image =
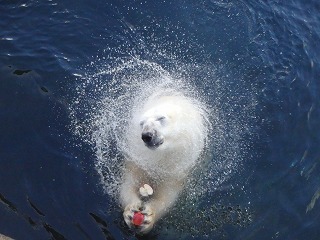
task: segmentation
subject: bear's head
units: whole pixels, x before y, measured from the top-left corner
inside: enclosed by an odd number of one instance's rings
[[[139,121],[141,133],[141,139],[146,147],[153,150],[157,149],[161,147],[162,148],[170,142],[176,134],[175,133],[175,123],[177,119],[174,115],[177,113],[177,109],[171,105],[166,104],[162,104],[147,110],[142,116]]]

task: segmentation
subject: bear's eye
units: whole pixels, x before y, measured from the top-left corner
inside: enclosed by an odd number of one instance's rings
[[[163,116],[159,117],[155,120],[157,121],[161,121],[165,119],[165,117]]]
[[[140,124],[141,127],[144,125],[145,121],[141,121]]]

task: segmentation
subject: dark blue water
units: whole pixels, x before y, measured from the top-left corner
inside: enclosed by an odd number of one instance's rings
[[[320,81],[320,4],[317,0],[263,1],[79,1],[18,1],[0,0],[0,215],[0,232],[15,239],[134,239],[138,238],[125,227],[118,204],[103,191],[95,165],[96,157],[95,150],[85,139],[74,135],[70,110],[88,76],[103,70],[104,66],[133,56],[155,63],[170,71],[182,63],[215,68],[215,78],[206,70],[191,71],[194,84],[203,90],[203,95],[213,102],[219,96],[219,111],[230,117],[230,122],[234,122],[237,115],[240,123],[246,123],[245,130],[234,139],[231,133],[236,125],[230,124],[233,128],[225,133],[231,144],[222,149],[227,153],[237,144],[238,167],[232,175],[202,199],[194,214],[197,225],[180,230],[182,223],[174,230],[168,230],[161,222],[148,239],[176,239],[180,238],[217,239],[319,239],[320,227],[320,146]],[[97,92],[98,97],[86,96],[85,104],[92,106],[100,98]],[[193,223],[192,219],[173,218],[175,222]],[[215,93],[210,86],[220,86],[219,94]],[[88,113],[88,108],[78,113]],[[86,116],[77,116],[81,120]]]

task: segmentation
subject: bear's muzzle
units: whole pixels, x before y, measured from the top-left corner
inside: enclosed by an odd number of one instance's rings
[[[154,130],[152,131],[143,131],[141,137],[141,138],[147,147],[151,149],[154,149],[158,147],[163,143],[163,139],[158,136],[156,131]]]

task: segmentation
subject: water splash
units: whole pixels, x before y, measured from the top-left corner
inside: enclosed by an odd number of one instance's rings
[[[212,191],[232,175],[241,162],[241,152],[245,150],[242,145],[243,132],[247,131],[249,127],[246,121],[247,114],[252,114],[251,106],[241,106],[241,112],[233,112],[239,107],[235,104],[242,104],[237,93],[230,91],[230,86],[221,79],[217,78],[216,67],[205,65],[178,63],[174,66],[162,66],[154,62],[130,56],[130,58],[120,59],[109,65],[93,64],[102,68],[88,70],[81,83],[76,89],[77,93],[72,109],[73,129],[76,134],[93,147],[96,155],[95,166],[102,180],[102,184],[108,193],[113,193],[119,182],[119,168],[122,164],[123,152],[123,134],[133,111],[139,105],[141,101],[160,89],[170,88],[187,96],[197,100],[205,105],[206,118],[209,128],[210,136],[208,140],[206,168],[201,170],[205,176],[201,182],[206,191]],[[250,95],[247,103],[253,99]],[[241,96],[245,98],[249,96]]]
[[[157,91],[168,88],[181,93],[191,99],[195,99],[203,111],[208,132],[208,136],[201,164],[196,167],[187,182],[185,204],[192,203],[211,198],[217,190],[224,188],[223,184],[237,172],[250,149],[250,143],[247,136],[251,134],[251,127],[252,121],[255,117],[254,109],[256,104],[254,87],[242,79],[232,79],[231,75],[225,73],[225,66],[214,66],[209,62],[198,62],[192,59],[187,63],[176,58],[164,62],[161,53],[161,64],[157,62],[157,56],[152,56],[154,61],[142,57],[138,54],[132,53],[127,56],[118,56],[122,49],[117,49],[107,57],[100,57],[84,69],[85,74],[79,78],[79,84],[76,89],[76,93],[71,107],[72,131],[87,144],[91,146],[95,154],[95,168],[100,177],[103,189],[112,199],[116,200],[121,179],[121,172],[124,156],[125,142],[123,138],[133,112],[140,107],[142,102]]]

